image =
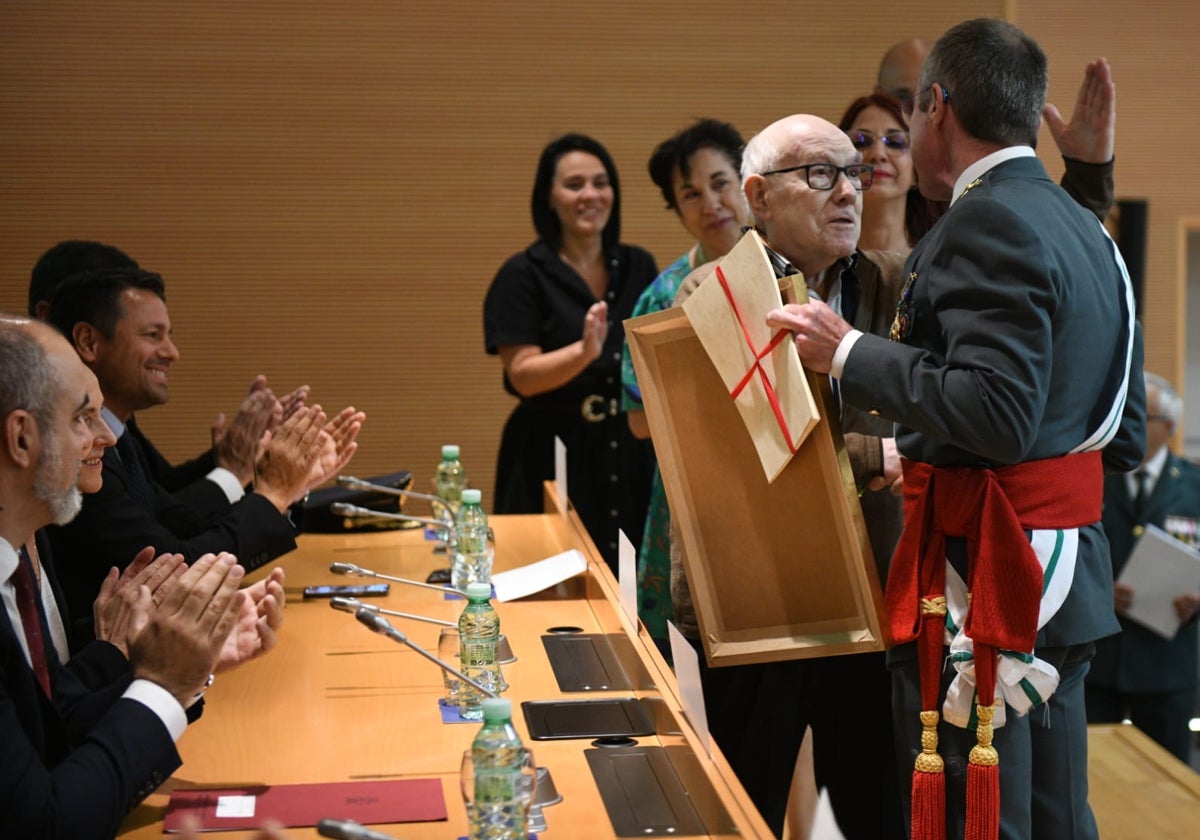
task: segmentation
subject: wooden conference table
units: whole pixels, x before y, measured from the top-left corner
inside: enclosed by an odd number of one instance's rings
[[[330,609],[327,600],[302,601],[301,590],[306,585],[369,582],[330,574],[330,562],[351,562],[382,573],[418,580],[447,563],[417,529],[379,533],[302,536],[298,550],[280,560],[287,573],[287,609],[278,647],[265,657],[219,677],[208,691],[205,712],[178,742],[184,764],[174,776],[125,820],[121,838],[159,838],[170,791],[179,788],[417,778],[440,778],[449,821],[376,826],[399,838],[450,838],[466,835],[466,817],[459,790],[460,758],[479,728],[479,724],[442,725],[437,702],[444,688],[440,670],[408,648],[367,630],[352,615]],[[689,772],[704,776],[686,786],[720,802],[729,817],[723,836],[772,837],[718,750],[710,759],[683,715],[674,678],[647,635],[634,629],[619,610],[617,585],[574,513],[563,518],[548,491],[547,514],[492,517],[497,542],[496,571],[503,571],[577,547],[587,558],[589,572],[527,599],[496,605],[517,662],[505,666],[516,726],[540,765],[547,766],[564,801],[544,809],[550,837],[615,838],[584,754],[591,740],[531,741],[519,708],[521,701],[630,696],[659,700],[658,731],[678,733],[639,739],[639,743],[690,751]],[[647,691],[561,693],[539,637],[550,627],[576,625],[588,633],[626,634],[654,686]],[[464,604],[427,589],[393,584],[388,597],[371,601],[386,608],[455,621]],[[392,617],[393,624],[426,650],[436,652],[440,626]],[[290,837],[318,837],[314,828],[292,828]],[[246,839],[253,832],[235,831],[220,836]],[[696,802],[702,816],[713,802]]]

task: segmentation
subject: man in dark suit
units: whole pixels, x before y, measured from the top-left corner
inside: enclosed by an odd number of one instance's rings
[[[1099,641],[1087,682],[1086,698],[1089,723],[1115,723],[1127,718],[1185,763],[1190,759],[1192,735],[1188,725],[1195,707],[1198,677],[1198,634],[1197,612],[1200,607],[1200,591],[1179,592],[1174,605],[1182,625],[1174,638],[1166,639],[1122,615],[1138,596],[1128,584],[1114,582],[1114,600],[1122,632]],[[1147,457],[1134,473],[1107,476],[1105,483],[1103,525],[1111,547],[1114,575],[1119,577],[1146,525],[1153,524],[1188,542],[1195,542],[1200,524],[1200,467],[1172,453],[1167,444],[1182,418],[1183,402],[1170,383],[1156,374],[1146,373]]]
[[[21,547],[45,524],[67,522],[79,509],[78,477],[83,459],[92,447],[100,397],[96,381],[62,337],[40,323],[0,320],[0,550],[0,591],[5,613],[0,618],[0,837],[106,838],[114,836],[125,811],[158,786],[180,763],[173,743],[182,731],[237,622],[242,599],[236,588],[244,573],[231,556],[207,556],[179,575],[181,558],[163,558],[157,567],[173,580],[170,588],[139,589],[123,614],[128,660],[115,645],[102,654],[108,661],[89,675],[63,667],[49,638],[34,568]]]
[[[978,826],[981,837],[1093,837],[1097,832],[1086,798],[1086,727],[1082,687],[1095,640],[1115,631],[1108,549],[1100,524],[1102,472],[1132,469],[1143,458],[1144,416],[1140,341],[1133,318],[1132,292],[1121,258],[1097,221],[1048,179],[1034,152],[1047,81],[1045,56],[1033,40],[1008,23],[987,19],[958,24],[937,41],[923,69],[910,126],[919,185],[928,198],[953,201],[949,210],[909,257],[891,340],[857,332],[821,302],[781,308],[768,318],[770,325],[791,329],[805,365],[838,377],[843,400],[897,420],[896,444],[904,460],[905,528],[888,572],[887,598],[893,634],[901,644],[891,655],[901,763],[914,766],[913,831],[918,838],[942,818],[931,809],[942,787],[950,837]],[[947,633],[955,638],[948,657],[942,642]]]
[[[131,419],[128,429],[143,449],[151,475],[159,485],[178,496],[181,502],[203,504],[215,494],[231,493],[240,499],[239,488],[252,482],[256,446],[265,430],[274,426],[304,403],[308,394],[308,386],[301,386],[279,401],[268,387],[266,377],[258,375],[231,421],[219,413],[212,426],[213,446],[193,459],[174,465],[167,461]],[[47,322],[50,316],[51,301],[58,289],[68,278],[98,269],[138,269],[137,262],[117,247],[89,240],[65,240],[54,245],[41,255],[32,270],[28,294],[28,315]]]
[[[234,501],[219,493],[185,503],[155,482],[145,452],[128,429],[135,412],[167,402],[169,370],[179,354],[173,342],[161,277],[150,272],[129,268],[92,271],[66,280],[55,294],[50,322],[72,341],[79,356],[98,377],[105,401],[104,418],[117,437],[117,445],[103,453],[103,485],[97,493],[86,496],[79,516],[68,524],[50,529],[51,543],[56,554],[89,558],[60,576],[71,614],[86,615],[110,567],[123,568],[142,547],[152,544],[158,551],[182,554],[189,562],[208,552],[234,552],[248,570],[294,549],[296,528],[288,516],[291,505],[342,468],[352,455],[362,415],[349,407],[328,424],[320,407],[301,408],[267,439],[263,454],[257,461],[253,490]]]

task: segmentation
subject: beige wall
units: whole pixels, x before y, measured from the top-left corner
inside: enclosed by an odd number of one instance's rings
[[[280,389],[305,381],[327,407],[353,403],[369,413],[354,471],[362,475],[407,467],[427,486],[441,442],[459,442],[473,481],[490,504],[495,448],[512,401],[500,388],[499,363],[482,352],[481,301],[499,263],[532,240],[528,199],[537,153],[548,139],[568,129],[592,133],[610,147],[622,173],[624,239],[649,247],[663,267],[690,243],[644,174],[653,145],[698,115],[728,119],[748,135],[779,116],[802,109],[836,119],[849,101],[870,88],[882,49],[902,35],[935,35],[964,16],[1011,14],[1011,3],[946,0],[866,8],[778,2],[599,3],[521,2],[513,4],[368,2],[42,3],[8,1],[0,15],[0,308],[22,310],[29,269],[42,250],[65,237],[113,242],[165,277],[182,360],[173,374],[171,405],[146,414],[143,423],[168,454],[180,458],[201,448],[214,412],[232,409],[254,373],[265,372]],[[1070,102],[1085,59],[1104,52],[1113,60],[1121,89],[1118,192],[1151,198],[1150,359],[1162,371],[1175,374],[1182,331],[1169,221],[1191,205],[1180,154],[1199,137],[1188,109],[1157,104],[1189,101],[1197,80],[1184,66],[1200,28],[1194,11],[1181,21],[1154,20],[1145,38],[1123,31],[1124,7],[1102,2],[1020,4],[1021,20],[1045,42],[1051,57],[1056,101]]]

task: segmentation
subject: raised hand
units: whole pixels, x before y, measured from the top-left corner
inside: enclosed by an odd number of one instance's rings
[[[584,319],[582,339],[585,356],[590,359],[598,358],[603,349],[608,330],[608,306],[606,302],[600,301],[589,308]]]
[[[256,468],[255,491],[266,497],[282,514],[296,500],[303,497],[325,446],[321,436],[327,419],[320,406],[305,406],[300,408],[274,431],[269,431],[264,437],[263,449]]]
[[[152,681],[171,693],[184,707],[188,706],[205,685],[236,622],[240,605],[237,588],[245,573],[231,554],[223,553],[219,555],[205,554],[186,570],[161,601],[151,610],[143,628],[131,639],[129,652],[135,678]],[[142,609],[148,609],[151,596],[148,586],[140,586],[139,601]]]
[[[1056,106],[1048,103],[1043,106],[1043,117],[1061,153],[1065,156],[1085,162],[1102,164],[1112,160],[1115,146],[1115,85],[1112,80],[1111,70],[1105,58],[1099,58],[1087,65],[1070,123],[1065,122]]]
[[[357,449],[356,439],[366,415],[352,407],[347,407],[324,425],[319,440],[321,453],[313,465],[305,491],[306,492],[324,483],[340,473],[349,463]]]
[[[212,427],[215,459],[218,466],[227,469],[234,474],[243,485],[250,483],[254,476],[254,468],[263,434],[278,424],[282,415],[282,407],[271,390],[266,386],[266,378],[260,375],[255,380],[232,421],[226,421],[225,414],[219,414]]]
[[[238,592],[239,604],[236,622],[220,653],[215,670],[219,672],[234,667],[264,654],[273,648],[277,641],[276,632],[282,624],[285,595],[283,587],[285,576],[282,567],[275,567],[268,577]]]
[[[187,567],[181,554],[164,554],[154,559],[154,547],[145,547],[122,573],[114,566],[109,572],[93,605],[93,614],[96,639],[114,644],[128,659],[130,641],[144,626],[149,616],[149,603],[142,600],[141,589],[145,587],[151,599],[165,597],[174,583],[183,575]]]

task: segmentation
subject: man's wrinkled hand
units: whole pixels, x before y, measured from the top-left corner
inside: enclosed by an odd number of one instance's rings
[[[95,638],[115,645],[128,659],[130,642],[145,625],[155,597],[162,599],[187,569],[182,554],[164,554],[155,559],[153,547],[145,547],[122,573],[114,566],[109,572],[93,605]],[[144,599],[140,593],[143,586],[150,596]]]
[[[145,625],[130,641],[130,656],[134,677],[156,683],[171,694],[185,707],[189,706],[214,672],[220,654],[235,624],[240,604],[237,588],[245,573],[230,553],[217,555],[204,555],[183,573],[167,594],[150,612]],[[139,586],[139,599],[144,607],[152,598],[149,587]]]
[[[277,644],[277,632],[282,624],[285,599],[284,587],[285,575],[282,568],[276,566],[266,578],[239,591],[239,604],[236,622],[221,651],[216,668],[218,672],[232,668],[265,654]]]

